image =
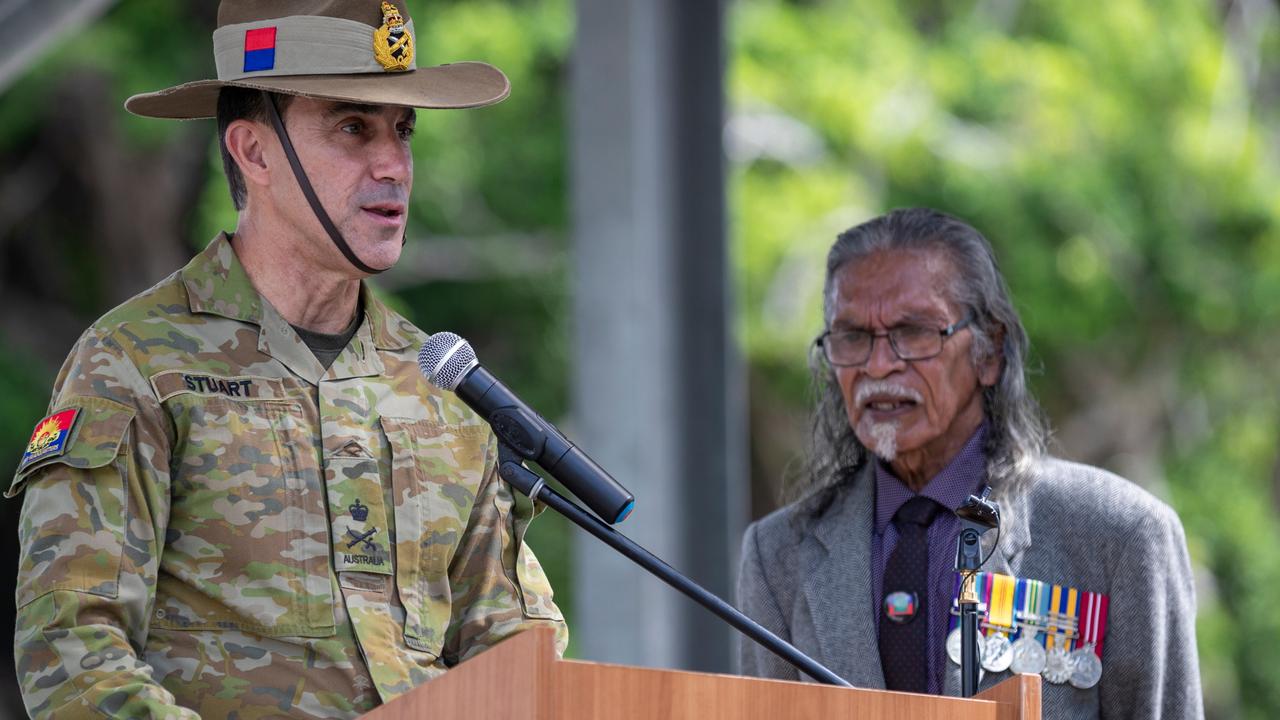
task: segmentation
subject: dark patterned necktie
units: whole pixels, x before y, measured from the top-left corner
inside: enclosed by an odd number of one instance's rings
[[[902,505],[892,519],[900,537],[886,567],[883,580],[883,596],[880,604],[879,645],[886,686],[890,690],[925,693],[928,685],[926,597],[928,593],[928,572],[927,533],[929,525],[941,507],[931,498],[917,496]],[[901,606],[901,598],[910,597],[913,607],[909,616],[899,613],[891,618],[888,597],[896,593],[906,594],[895,596]]]

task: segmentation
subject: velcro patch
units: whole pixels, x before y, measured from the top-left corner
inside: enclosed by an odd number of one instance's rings
[[[42,419],[36,426],[19,466],[19,470],[37,461],[62,454],[69,448],[72,431],[80,412],[79,408],[68,408]]]
[[[159,401],[163,402],[174,396],[185,393],[209,396],[215,395],[244,400],[263,400],[284,398],[285,394],[282,381],[278,378],[271,378],[252,376],[242,376],[226,377],[209,375],[198,371],[170,370],[152,376],[151,383]]]
[[[246,30],[244,38],[244,61],[243,68],[244,72],[250,72],[274,69],[275,59],[277,28],[273,26]]]

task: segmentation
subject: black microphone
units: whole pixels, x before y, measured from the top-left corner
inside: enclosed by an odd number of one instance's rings
[[[498,438],[527,460],[535,462],[597,514],[611,524],[623,521],[634,507],[634,497],[602,468],[560,433],[555,427],[526,405],[508,388],[480,364],[470,344],[452,332],[440,332],[429,337],[420,350],[418,360],[420,370],[434,386],[453,392],[491,425]]]

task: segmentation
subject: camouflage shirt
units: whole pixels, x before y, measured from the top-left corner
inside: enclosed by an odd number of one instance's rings
[[[355,717],[522,630],[539,625],[556,627],[562,650],[568,634],[538,560],[522,541],[534,507],[496,477],[496,442],[484,423],[453,396],[430,387],[415,365],[424,334],[362,289],[365,317],[356,335],[327,372],[279,314],[255,291],[226,236],[220,236],[187,267],[103,317],[82,336],[57,378],[50,412],[21,463],[8,496],[24,492],[15,656],[25,701],[34,717],[192,718]]]

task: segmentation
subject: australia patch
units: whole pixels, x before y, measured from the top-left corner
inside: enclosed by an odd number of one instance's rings
[[[20,469],[40,460],[63,454],[68,448],[72,430],[80,412],[79,408],[70,408],[46,417],[37,424],[20,463]]]

